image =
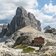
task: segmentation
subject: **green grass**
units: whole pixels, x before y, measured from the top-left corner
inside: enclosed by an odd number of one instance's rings
[[[25,53],[29,53],[34,51],[36,49],[26,46],[28,45],[26,45],[21,44],[16,46],[13,48],[18,49],[23,49],[23,51],[21,52]]]
[[[24,53],[29,53],[34,51],[35,49],[30,47],[28,47],[24,49],[23,50]]]
[[[52,56],[56,56],[56,52],[55,54],[50,55]]]

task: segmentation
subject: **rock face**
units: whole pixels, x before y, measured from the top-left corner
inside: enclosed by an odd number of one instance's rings
[[[0,43],[0,56],[21,56],[19,55],[22,51],[22,49],[18,49],[20,50],[16,49],[10,48],[5,45],[4,43]]]
[[[7,25],[3,25],[2,28],[1,32],[0,33],[0,38],[1,38],[6,34],[7,30]]]
[[[51,33],[55,35],[56,35],[56,29],[49,26],[48,26],[43,29],[45,29],[45,33]]]
[[[40,21],[36,20],[35,16],[31,13],[27,13],[27,11],[22,7],[18,7],[16,11],[16,14],[12,20],[10,24],[8,24],[8,29],[7,34],[11,34],[15,32],[15,31],[24,27],[30,25],[36,29],[40,31],[41,29],[41,25]]]

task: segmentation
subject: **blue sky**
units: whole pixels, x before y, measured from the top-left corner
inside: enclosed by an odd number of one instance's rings
[[[50,5],[48,4],[52,3],[52,5],[56,5],[56,0],[37,0],[38,4],[38,9],[41,9],[45,4]]]
[[[39,0],[37,1],[38,3],[38,7],[37,8],[41,10],[41,9],[45,4],[49,4],[50,0]]]
[[[56,0],[0,0],[0,24],[4,24],[6,22],[7,23],[11,21],[9,20],[13,20],[12,19],[15,14],[16,10],[16,8],[20,6],[24,7],[27,11],[33,13],[38,21],[39,20],[40,20],[43,28],[47,25],[51,25],[49,26],[54,27],[56,28]],[[2,21],[4,22],[1,22]]]
[[[56,4],[56,0],[38,0],[38,5],[37,9],[41,11],[41,13],[45,14],[42,16],[46,16],[46,17],[45,19],[45,17],[43,17],[44,19],[41,20],[43,21],[42,24],[43,28],[44,26],[49,25],[52,27],[56,27],[56,17],[54,19],[54,16],[56,16]],[[46,19],[47,18],[48,18],[50,19]]]

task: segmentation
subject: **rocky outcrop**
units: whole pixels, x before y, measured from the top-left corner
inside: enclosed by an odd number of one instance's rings
[[[0,33],[0,38],[1,38],[6,34],[7,30],[7,25],[3,25],[2,28],[1,32]]]
[[[55,35],[56,35],[56,29],[49,26],[46,26],[44,29],[46,34],[47,33],[51,33]]]
[[[39,20],[36,20],[35,16],[31,13],[28,13],[28,18],[29,16],[31,26],[40,31],[41,31],[41,24]]]
[[[11,38],[15,41],[15,45],[19,44],[23,44],[21,43],[25,44],[30,45],[32,41],[36,36],[37,38],[37,32],[41,32],[39,31],[38,31],[34,28],[30,26],[27,26],[23,28],[19,30],[18,30],[13,34],[12,34]],[[22,34],[24,35],[21,35]]]
[[[15,49],[7,47],[4,43],[0,43],[0,56],[21,56],[19,55],[22,51],[22,49]]]
[[[35,16],[31,13],[27,13],[27,11],[22,7],[18,7],[16,11],[16,14],[13,18],[10,24],[8,24],[8,27],[7,36],[9,32],[9,35],[13,33],[17,30],[29,25],[30,25],[36,29],[39,30],[41,30],[41,24],[39,20],[36,20]]]

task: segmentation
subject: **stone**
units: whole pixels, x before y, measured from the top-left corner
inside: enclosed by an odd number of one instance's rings
[[[44,29],[46,34],[47,33],[51,33],[55,35],[56,35],[56,29],[49,26],[46,26]]]
[[[8,39],[5,41],[5,45],[7,45],[9,47],[13,47],[13,46],[15,42],[13,39]]]
[[[31,26],[40,31],[41,31],[41,25],[40,21],[36,19],[34,15],[32,13],[28,13],[28,18],[29,16]]]
[[[3,25],[2,28],[1,32],[0,33],[0,38],[1,38],[6,34],[7,30],[7,25]]]
[[[30,37],[24,33],[21,33],[20,35],[16,40],[14,44],[14,46],[21,44],[28,44],[30,42],[28,38]]]
[[[18,7],[16,11],[16,15],[14,16],[11,22],[8,26],[7,36],[8,35],[10,35],[15,32],[15,31],[20,29],[26,26],[30,25],[36,29],[40,31],[41,29],[41,24],[39,20],[36,20],[35,16],[31,13],[27,13],[27,11],[22,7]]]

